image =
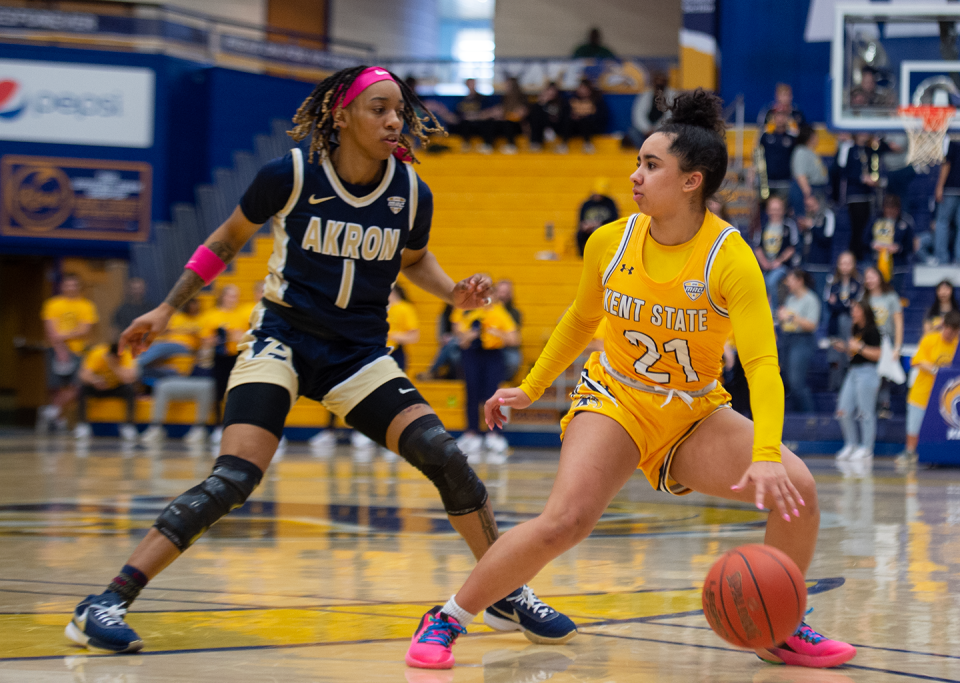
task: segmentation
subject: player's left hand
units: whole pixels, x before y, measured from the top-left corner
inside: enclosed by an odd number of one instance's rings
[[[795,517],[799,517],[798,505],[805,506],[804,501],[790,480],[785,468],[781,462],[761,461],[752,463],[738,483],[730,488],[735,491],[741,491],[746,489],[752,484],[755,489],[755,499],[758,509],[763,509],[765,498],[769,494],[775,503],[781,516],[787,521],[791,521],[791,512]]]
[[[492,287],[492,280],[488,275],[476,274],[459,282],[454,286],[453,295],[453,305],[457,308],[467,310],[480,308],[490,303],[490,295]]]

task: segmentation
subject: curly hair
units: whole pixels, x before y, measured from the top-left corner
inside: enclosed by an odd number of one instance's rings
[[[320,82],[303,102],[292,119],[294,126],[287,134],[297,143],[310,136],[308,162],[312,162],[314,153],[318,154],[318,164],[331,154],[330,143],[335,131],[333,117],[336,102],[341,93],[345,93],[367,66],[362,65],[338,71]],[[425,145],[429,135],[446,132],[433,114],[429,112],[412,89],[392,72],[388,72],[400,88],[404,105],[402,118],[411,135]],[[411,139],[401,132],[400,145],[406,149],[411,159],[416,162]],[[426,111],[426,116],[421,118],[418,111]]]

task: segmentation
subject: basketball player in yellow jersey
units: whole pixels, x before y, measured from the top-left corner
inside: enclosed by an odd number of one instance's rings
[[[434,607],[421,621],[407,655],[408,665],[429,668],[452,667],[452,644],[477,613],[538,573],[547,563],[587,537],[611,500],[638,467],[654,488],[676,496],[694,491],[769,508],[765,542],[787,553],[805,574],[814,554],[819,524],[816,484],[802,460],[780,444],[785,396],[779,372],[773,323],[759,266],[739,232],[705,209],[703,202],[719,188],[728,166],[720,99],[699,89],[676,97],[671,118],[643,143],[631,181],[640,213],[599,228],[587,243],[578,295],[520,388],[498,390],[485,406],[488,425],[503,425],[502,407],[526,409],[589,344],[599,323],[606,321],[603,352],[592,354],[574,394],[572,408],[563,421],[563,445],[555,483],[543,513],[500,538],[482,558],[460,591],[442,607]],[[766,661],[811,667],[833,667],[850,660],[857,652],[851,645],[822,636],[803,623],[795,634],[777,647],[756,652]],[[719,384],[724,343],[732,329],[749,385],[754,423],[727,408],[731,397]]]

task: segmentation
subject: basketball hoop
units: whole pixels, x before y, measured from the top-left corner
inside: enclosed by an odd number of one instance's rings
[[[912,105],[899,107],[898,112],[903,120],[909,143],[907,161],[918,173],[928,173],[931,166],[941,163],[944,156],[944,141],[947,129],[957,109],[950,106]]]

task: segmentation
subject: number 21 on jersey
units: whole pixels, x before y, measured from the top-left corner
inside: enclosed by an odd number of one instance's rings
[[[662,356],[654,339],[640,331],[628,330],[624,332],[624,337],[633,345],[646,350],[634,363],[634,369],[638,375],[658,384],[671,384],[671,375],[667,372],[652,371],[652,367],[659,361]],[[692,366],[688,342],[684,339],[676,338],[666,342],[663,346],[663,352],[673,353],[678,363],[683,369],[687,382],[699,382],[699,376]]]

